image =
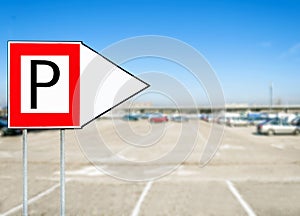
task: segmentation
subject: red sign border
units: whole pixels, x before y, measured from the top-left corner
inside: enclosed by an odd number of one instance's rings
[[[9,85],[8,92],[8,97],[9,101],[8,108],[8,112],[9,118],[8,123],[10,128],[80,128],[80,46],[81,42],[66,42],[68,43],[60,42],[16,42],[10,41],[8,44],[8,51],[9,49],[8,60],[9,67],[8,74],[8,81]],[[61,56],[59,55],[69,56],[69,113],[21,113],[21,56],[27,56],[25,55],[41,56],[45,55],[50,56]]]

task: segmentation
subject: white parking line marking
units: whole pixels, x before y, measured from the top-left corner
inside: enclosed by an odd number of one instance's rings
[[[256,215],[250,206],[242,197],[238,191],[234,186],[231,181],[227,180],[226,179],[226,183],[228,187],[231,192],[236,198],[242,206],[246,212],[247,212],[248,216],[256,216]]]
[[[174,123],[170,123],[172,124],[167,124],[169,125],[165,126],[165,130],[166,130],[174,126]]]
[[[60,183],[58,183],[48,189],[38,194],[30,199],[29,198],[28,205],[29,205],[37,201],[47,195],[54,191],[54,190],[60,186]],[[16,206],[9,210],[3,213],[2,216],[7,216],[12,214],[16,212],[21,209],[22,209],[23,205],[21,204],[17,206]],[[67,183],[70,180],[66,180]]]
[[[136,204],[134,209],[131,215],[132,216],[138,216],[139,214],[140,208],[142,204],[144,199],[149,191],[151,187],[153,182],[151,181],[149,182],[148,182],[143,191],[137,203]]]
[[[282,150],[286,147],[285,146],[281,144],[271,144],[272,147]]]
[[[127,146],[121,149],[121,150],[117,152],[112,154],[111,156],[99,159],[98,162],[102,162],[101,163],[105,162],[109,162],[117,160],[120,158],[125,158],[125,159],[127,158],[120,154],[123,154],[130,150],[131,146]]]
[[[231,150],[229,149],[234,150],[245,150],[245,147],[241,146],[233,145],[226,144],[222,144],[220,147],[221,150],[226,150],[228,149]]]

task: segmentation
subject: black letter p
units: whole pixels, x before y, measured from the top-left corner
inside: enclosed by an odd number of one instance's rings
[[[37,87],[50,87],[56,84],[59,79],[60,74],[59,67],[54,63],[50,61],[44,60],[31,60],[31,109],[37,109]],[[50,66],[53,70],[53,77],[49,82],[43,83],[38,83],[37,80],[37,65],[46,65]]]

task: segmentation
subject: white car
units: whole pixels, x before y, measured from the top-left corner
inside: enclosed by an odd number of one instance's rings
[[[231,118],[227,118],[226,121],[226,125],[233,127],[234,126],[248,126],[249,124],[248,120],[246,118],[238,117],[229,117]]]
[[[285,121],[281,119],[277,118],[278,119],[273,119],[257,125],[257,132],[260,134],[274,135],[275,134],[292,134],[299,135],[300,133],[300,127],[293,125],[292,125]]]

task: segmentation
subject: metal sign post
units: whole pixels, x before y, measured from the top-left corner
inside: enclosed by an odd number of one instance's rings
[[[61,216],[65,216],[65,130],[61,128],[60,133],[60,214]],[[23,208],[22,215],[24,216],[28,216],[28,165],[27,167],[28,162],[27,151],[28,153],[27,136],[27,129],[23,129],[23,138],[22,136],[23,142]]]
[[[23,129],[23,210],[22,214],[23,216],[27,216],[28,214],[28,179],[27,164],[28,160],[27,162],[27,129]]]
[[[65,215],[65,145],[64,147],[65,141],[65,131],[66,130],[62,129],[60,131],[60,215],[63,216]]]

